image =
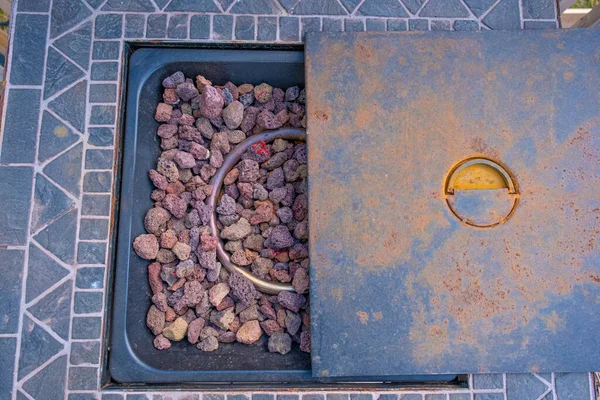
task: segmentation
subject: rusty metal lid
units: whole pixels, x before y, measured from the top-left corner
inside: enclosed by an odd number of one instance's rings
[[[600,35],[592,30],[575,31],[455,33],[357,33],[309,34],[306,42],[310,208],[312,359],[314,376],[386,376],[390,375],[486,372],[599,371],[600,367],[600,94]]]

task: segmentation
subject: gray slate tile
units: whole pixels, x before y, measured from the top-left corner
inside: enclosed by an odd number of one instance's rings
[[[116,41],[94,41],[93,46],[92,60],[116,60],[119,58],[120,48],[120,42]]]
[[[479,29],[479,25],[477,21],[463,20],[456,20],[453,25],[453,29],[456,31],[478,31]]]
[[[113,165],[113,150],[93,149],[86,150],[85,167],[87,169],[112,169]]]
[[[28,272],[26,286],[26,303],[34,299],[69,274],[69,271],[63,267],[32,243],[29,247],[29,251]]]
[[[0,275],[3,279],[0,279],[0,302],[3,306],[0,310],[0,334],[4,334],[17,333],[19,319],[21,294],[20,293],[23,275],[24,251],[20,250],[0,250]]]
[[[90,392],[88,393],[70,393],[68,397],[68,400],[97,400],[99,395],[98,393]]]
[[[113,125],[115,121],[116,115],[116,107],[111,105],[94,105],[92,107],[90,119],[90,124],[95,125]]]
[[[83,21],[91,15],[91,11],[85,6],[81,0],[54,0],[52,5],[50,29],[50,38],[55,38]]]
[[[465,8],[465,7],[460,0],[430,0],[423,8],[418,16],[424,17],[447,18],[465,18],[469,16],[469,10]]]
[[[303,17],[305,18],[301,18],[302,40],[304,40],[305,34],[308,32],[317,32],[321,31],[321,19],[318,17]]]
[[[471,400],[471,395],[467,393],[455,393],[449,395],[449,400]]]
[[[345,8],[339,4],[337,0],[302,0],[299,4],[292,9],[291,14],[296,15],[347,15],[347,12]]]
[[[557,25],[555,21],[524,21],[524,29],[539,30],[552,29],[556,29]]]
[[[236,16],[235,23],[235,40],[254,40],[255,30],[255,17],[251,16]]]
[[[387,30],[390,31],[407,31],[408,27],[407,20],[399,19],[391,19],[387,20]]]
[[[237,0],[234,5],[229,12],[233,14],[244,14],[267,15],[282,15],[282,10],[277,4],[276,0]]]
[[[341,2],[348,12],[351,13],[355,10],[358,5],[360,4],[361,0],[341,0]]]
[[[29,167],[20,167],[0,166],[0,191],[3,195],[3,208],[4,212],[0,213],[0,244],[5,245],[23,245],[26,241],[27,228],[29,219],[29,212],[31,192],[33,181],[33,168]]]
[[[151,12],[155,11],[155,7],[152,4],[151,0],[131,0],[127,1],[119,0],[109,0],[102,8],[103,11],[109,11],[132,12]]]
[[[71,390],[96,390],[98,383],[98,369],[95,367],[70,367],[68,377],[68,388]]]
[[[97,9],[104,1],[105,0],[85,0],[92,8]]]
[[[377,400],[398,400],[399,395],[390,393],[391,394],[382,394],[378,396]]]
[[[422,6],[424,4],[425,0],[401,0],[403,3],[408,9],[412,14],[416,15],[419,10]]]
[[[76,278],[76,287],[79,289],[102,289],[104,286],[104,275],[105,267],[81,267],[83,268],[78,268]]]
[[[519,5],[518,0],[501,0],[486,16],[482,21],[487,26],[492,29],[512,30],[521,28]]]
[[[189,14],[175,14],[170,16],[169,20],[168,25],[167,37],[175,39],[186,39],[188,35],[188,26]]]
[[[348,32],[358,32],[363,31],[365,30],[364,21],[362,20],[350,18],[346,18],[345,20],[344,18],[344,30]]]
[[[89,128],[88,133],[89,131],[88,143],[95,146],[102,147],[109,147],[113,145],[114,138],[113,129],[108,127],[95,127],[93,128]]]
[[[82,209],[81,211],[82,215],[95,216],[108,216],[110,213],[111,204],[110,203],[110,195],[90,195],[84,194],[82,200]]]
[[[116,39],[122,37],[123,27],[123,14],[99,14],[95,20],[95,39]]]
[[[171,0],[153,0],[157,7],[161,10],[163,10],[165,7]]]
[[[409,30],[412,31],[425,31],[429,30],[429,24],[428,20],[424,19],[410,19],[408,20],[409,24]]]
[[[43,111],[42,124],[40,132],[40,140],[38,154],[38,161],[43,162],[63,151],[77,141],[81,137],[74,133],[69,127],[47,111]]]
[[[17,14],[14,19],[15,29],[15,33],[11,40],[11,46],[13,49],[13,56],[11,60],[10,73],[10,82],[15,85],[42,85],[42,81],[44,62],[46,54],[46,46],[40,45],[40,43],[45,43],[47,34],[48,24],[48,16],[39,14],[35,15],[31,14]]]
[[[212,0],[172,0],[166,8],[165,11],[169,12],[174,11],[204,12],[216,13],[221,12],[216,5]]]
[[[38,301],[36,304],[28,308],[32,315],[40,321],[48,326],[62,338],[68,340],[68,333],[71,308],[72,281],[68,280]]]
[[[506,392],[508,399],[525,399],[534,398],[536,399],[542,395],[547,389],[547,385],[531,374],[506,374]]]
[[[48,333],[33,321],[24,315],[18,366],[18,380],[23,378],[41,365],[64,348],[64,346]]]
[[[343,19],[325,18],[323,18],[322,25],[322,30],[325,32],[339,32],[343,31]]]
[[[325,396],[322,394],[304,394],[306,395],[302,395],[302,400],[324,400]],[[298,399],[298,395],[277,395],[277,400],[293,400]],[[285,396],[294,396],[291,398],[285,398]]]
[[[227,395],[227,400],[247,400],[249,399],[248,396],[241,394],[229,394],[231,395]]]
[[[353,393],[351,394],[350,395],[350,400],[372,400],[373,396],[372,394],[368,393]]]
[[[233,23],[233,16],[229,15],[213,15],[213,32],[212,39],[217,40],[228,40],[232,39]]]
[[[148,397],[144,394],[127,394],[126,396],[126,400],[148,400]]]
[[[78,245],[78,255],[77,260],[78,264],[105,264],[106,243],[92,242],[80,242]]]
[[[125,397],[121,394],[117,393],[104,393],[102,396],[102,400],[123,400],[124,398]]]
[[[275,41],[277,37],[277,26],[278,26],[276,17],[265,17],[259,16],[257,19],[257,39],[260,41]]]
[[[366,30],[369,31],[385,31],[386,29],[386,20],[381,19],[377,19],[369,18],[366,21]]]
[[[571,400],[586,399],[590,397],[590,385],[589,374],[585,373],[557,373],[555,376],[556,395],[559,400]]]
[[[299,18],[295,17],[280,17],[279,22],[279,39],[282,41],[287,41],[296,42],[300,40],[299,35]]]
[[[64,400],[65,394],[65,378],[67,370],[67,356],[65,355],[53,361],[23,384],[23,390],[29,394],[34,398],[48,400]]]
[[[71,343],[70,360],[71,365],[89,364],[98,364],[100,359],[100,341],[87,341],[83,342],[75,342]]]
[[[72,264],[74,261],[74,255],[75,241],[77,222],[77,209],[68,212],[53,222],[33,237],[43,247],[55,255],[60,259],[67,264]]]
[[[141,14],[126,14],[125,19],[125,32],[124,37],[127,39],[142,38],[144,37],[145,23],[145,16]]]
[[[503,375],[501,374],[474,374],[473,377],[473,389],[504,389]]]
[[[252,394],[252,400],[274,400],[274,395],[272,394],[264,394],[260,393],[262,394]]]
[[[407,12],[400,2],[396,0],[367,0],[357,9],[356,15],[372,16],[391,17],[407,17],[409,16]]]
[[[208,394],[203,394],[203,400],[225,400],[225,396],[222,394],[214,394],[210,393]]]
[[[348,394],[340,393],[334,393],[330,394],[327,394],[326,396],[326,400],[349,400],[349,396]]]
[[[167,14],[152,14],[148,16],[147,20],[146,37],[149,38],[166,38]]]
[[[495,0],[464,0],[467,5],[474,14],[478,17],[479,17],[489,10],[489,8],[497,1]]]
[[[87,70],[89,66],[89,59],[91,44],[92,25],[91,22],[86,24],[72,32],[69,33],[54,41],[54,46],[85,70]]]
[[[0,338],[0,365],[3,365],[0,369],[0,398],[7,399],[11,398],[13,382],[14,363],[16,352],[16,338],[7,337],[3,338]]]
[[[425,395],[425,400],[446,400],[446,395],[444,394],[429,394]]]
[[[210,15],[193,15],[190,19],[190,39],[210,39]]]
[[[402,395],[401,400],[423,400],[423,396],[420,394],[404,394],[406,395]]]
[[[117,98],[117,84],[90,84],[90,90],[89,103],[111,103],[116,102]]]
[[[41,94],[41,90],[33,89],[10,89],[8,93],[6,117],[2,142],[2,151],[0,154],[0,162],[9,163],[33,163],[35,160],[35,149],[39,115],[39,107]]]
[[[74,303],[74,312],[77,314],[86,314],[97,313],[102,311],[103,301],[103,293],[99,292],[75,292]]]
[[[474,396],[474,400],[504,400],[505,398],[504,394],[502,393],[476,393]]]
[[[555,10],[555,2],[552,0],[523,0],[522,4],[523,10],[523,18],[528,19],[556,19]]]
[[[48,12],[50,7],[50,0],[19,0],[17,3],[17,12]]]
[[[49,103],[48,107],[53,111],[61,118],[68,122],[81,133],[84,131],[85,119],[86,98],[87,86],[87,81],[85,80],[78,83],[56,98]]]
[[[74,317],[72,323],[72,339],[97,339],[100,337],[101,329],[101,317]]]
[[[110,193],[112,189],[111,181],[112,179],[112,172],[93,172],[87,172],[84,177],[83,187],[84,191],[90,193],[90,192],[95,193],[102,192],[106,193]]]
[[[83,143],[79,143],[46,165],[43,170],[46,175],[58,184],[76,197],[79,197],[80,191],[79,185],[81,174],[81,167],[83,154]]]
[[[435,20],[431,20],[431,31],[452,31],[453,29],[453,24],[451,20],[441,20],[437,19]]]
[[[107,81],[116,80],[118,76],[118,62],[96,62],[92,64],[90,77],[92,81]]]

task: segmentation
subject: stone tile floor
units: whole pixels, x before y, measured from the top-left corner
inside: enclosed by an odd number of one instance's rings
[[[121,89],[120,82],[124,42],[148,40],[194,42],[238,40],[252,42],[301,42],[305,31],[424,30],[552,29],[558,27],[555,0],[60,0],[13,0],[10,50],[7,73],[6,100],[3,108],[0,159],[0,192],[4,197],[0,228],[0,399],[86,399],[177,399],[200,400],[200,393],[100,391],[101,348],[104,331],[108,255],[112,252],[109,236],[112,207],[114,151]],[[417,391],[342,393],[278,393],[267,388],[257,393],[227,394],[227,400],[299,400],[367,400],[378,397],[384,400],[448,400],[593,399],[591,374],[470,375],[468,389],[435,392]],[[224,400],[225,393],[204,394],[203,400]]]

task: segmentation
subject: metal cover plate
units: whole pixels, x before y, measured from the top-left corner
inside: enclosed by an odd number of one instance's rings
[[[547,32],[421,33],[364,33],[308,34],[306,51],[309,157],[312,353],[313,376],[384,376],[388,375],[487,372],[595,371],[600,369],[600,260],[599,250],[600,212],[600,35],[593,30]],[[513,214],[502,224],[489,228],[476,228],[460,222],[444,202],[444,178],[453,165],[467,156],[484,156],[503,164],[511,174],[521,196]]]

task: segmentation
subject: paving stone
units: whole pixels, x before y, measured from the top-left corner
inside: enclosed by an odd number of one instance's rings
[[[229,8],[236,0],[217,0],[223,10],[227,11]]]
[[[452,21],[448,20],[431,20],[431,31],[452,31],[453,29],[453,25]]]
[[[106,247],[106,243],[92,242],[80,242],[78,245],[78,253],[77,260],[78,264],[105,264]]]
[[[348,18],[344,19],[344,30],[348,32],[357,32],[364,31],[365,29],[363,20],[355,19],[351,18]]]
[[[72,339],[97,339],[100,337],[101,329],[101,317],[74,317],[72,323]]]
[[[423,396],[420,394],[406,394],[401,396],[401,400],[423,400]]]
[[[282,15],[282,10],[277,4],[276,0],[237,0],[234,5],[229,12],[233,14],[248,14],[271,15]]]
[[[0,365],[3,365],[0,369],[0,398],[5,399],[9,399],[11,398],[13,382],[14,362],[16,353],[16,338],[6,337],[0,339]]]
[[[0,250],[0,285],[0,303],[2,306],[0,313],[0,334],[4,334],[17,333],[18,327],[20,308],[20,293],[22,282],[24,258],[24,251],[20,250]]]
[[[98,193],[99,192],[110,193],[112,189],[111,181],[112,179],[112,172],[93,172],[87,172],[84,177],[83,186],[83,190],[86,192]]]
[[[188,34],[188,14],[174,14],[169,18],[168,27],[168,32],[167,34],[168,38],[179,39],[186,39]]]
[[[356,15],[372,16],[393,17],[407,17],[409,16],[407,12],[401,4],[396,0],[366,0],[358,9],[356,12]]]
[[[157,7],[161,10],[163,10],[165,7],[171,0],[153,0]]]
[[[473,389],[504,389],[503,375],[501,374],[474,374],[473,377]]]
[[[126,1],[120,0],[109,0],[102,8],[103,11],[109,11],[132,12],[151,12],[155,11],[155,7],[152,4],[151,0],[130,0]]]
[[[213,15],[213,32],[212,39],[217,40],[228,40],[232,39],[233,21],[233,16],[229,15]]]
[[[106,0],[85,0],[89,6],[90,5],[92,8],[96,9]]]
[[[556,19],[555,10],[555,2],[552,0],[522,0],[523,14],[523,18],[528,19]]]
[[[487,12],[490,8],[497,0],[463,0],[470,9],[478,18],[482,16],[485,12]]]
[[[366,20],[366,30],[369,31],[385,31],[386,29],[386,21],[387,20],[370,18]]]
[[[102,394],[102,400],[123,400],[124,398],[125,397],[121,394],[117,393],[106,393]]]
[[[318,17],[303,17],[305,18],[301,18],[301,27],[302,31],[301,36],[303,41],[304,40],[305,34],[309,32],[320,32],[321,30],[321,19]]]
[[[122,37],[123,27],[123,14],[99,14],[95,20],[95,39],[114,39]]]
[[[471,395],[468,393],[455,393],[449,395],[449,400],[471,400]]]
[[[22,12],[48,12],[50,5],[50,0],[19,0],[17,3],[17,11]]]
[[[71,365],[91,364],[99,364],[100,356],[100,341],[87,341],[83,342],[75,342],[71,343],[70,360]]]
[[[99,292],[75,292],[74,303],[74,312],[77,314],[86,314],[97,313],[102,311],[103,301],[103,293]]]
[[[262,16],[257,19],[258,30],[257,33],[257,39],[260,41],[275,41],[277,37],[277,18],[273,17],[262,17]]]
[[[540,30],[547,29],[556,29],[557,25],[555,21],[524,21],[524,29]]]
[[[337,0],[302,0],[298,5],[294,7],[291,13],[295,15],[347,15],[346,11],[340,4]],[[383,0],[376,0],[381,1]]]
[[[296,42],[300,40],[299,35],[299,18],[295,17],[280,17],[279,22],[279,39],[282,41],[287,41]]]
[[[86,102],[87,81],[83,80],[72,87],[53,100],[48,105],[49,108],[56,113],[59,117],[68,122],[77,130],[81,133],[84,131]],[[23,112],[21,111],[19,116],[23,118]]]
[[[28,272],[26,286],[26,302],[30,302],[69,274],[68,270],[64,268],[57,262],[51,258],[34,244],[30,244],[29,249]]]
[[[93,46],[92,60],[116,60],[119,58],[120,48],[120,42],[116,41],[94,41]]]
[[[322,30],[325,32],[339,32],[343,31],[343,19],[326,18],[322,18]]]
[[[133,38],[144,38],[145,22],[145,16],[140,14],[125,14],[125,32],[124,36],[126,39]]]
[[[408,27],[407,20],[399,19],[391,19],[387,20],[387,30],[390,31],[407,31]]]
[[[17,391],[17,395],[16,399],[19,400],[30,400],[30,397],[27,397],[21,390]]]
[[[210,39],[210,15],[193,15],[190,20],[190,39]]]
[[[42,124],[40,132],[40,140],[38,152],[38,161],[43,162],[59,153],[63,151],[77,141],[81,137],[76,134],[67,126],[50,113],[47,111],[43,111]]]
[[[43,75],[44,61],[46,54],[46,46],[40,45],[40,43],[45,43],[46,39],[48,23],[48,15],[17,14],[14,20],[15,27],[14,34],[11,39],[12,56],[10,67],[11,71],[10,76],[10,82],[15,85],[41,85]]]
[[[555,378],[556,398],[562,400],[574,400],[590,398],[590,378],[588,373],[556,373]]]
[[[33,89],[10,89],[8,93],[8,99],[3,139],[2,140],[2,151],[0,154],[0,162],[9,163],[33,163],[35,160],[35,149],[39,115],[39,107],[41,94],[41,90]]]
[[[96,62],[92,64],[91,71],[91,77],[90,75],[92,81],[107,81],[116,80],[118,76],[118,63],[114,62]]]
[[[88,133],[89,131],[88,144],[100,147],[108,147],[113,145],[114,138],[113,129],[108,127],[95,127],[93,128],[89,128]]]
[[[23,390],[36,399],[53,400],[64,400],[65,396],[65,389],[67,366],[67,356],[65,355],[57,358],[36,374],[33,376],[22,385]]]
[[[98,394],[96,393],[91,392],[89,393],[70,393],[68,397],[68,400],[97,400],[98,398]]]
[[[55,38],[70,29],[82,22],[91,15],[91,11],[85,6],[81,0],[54,0],[52,6],[51,13],[50,34],[50,38]],[[41,41],[43,44],[44,40]]]
[[[352,393],[354,394],[350,394],[350,400],[372,400],[373,396],[372,394],[368,393]]]
[[[383,395],[379,395],[377,399],[380,400],[398,400],[398,397],[400,397],[396,394],[381,394]]]
[[[204,394],[203,396],[203,400],[224,400],[225,398],[225,396],[221,394]]]
[[[84,194],[82,200],[82,207],[81,211],[82,215],[97,216],[109,216],[111,207],[110,199],[110,195],[90,195]]]
[[[33,176],[33,168],[29,167],[22,167],[0,166],[0,193],[3,193],[3,208],[4,212],[0,213],[0,245],[21,245],[25,244],[29,217],[30,200]]]
[[[76,278],[76,287],[79,289],[102,289],[104,286],[104,275],[105,267],[81,267],[83,268],[78,268]]]
[[[90,119],[90,124],[95,125],[110,125],[114,124],[116,116],[116,107],[111,105],[94,105],[92,107]]]
[[[479,25],[477,21],[463,20],[456,20],[453,25],[453,29],[456,31],[478,31],[479,29]]]
[[[304,394],[306,395],[302,395],[302,400],[324,400],[325,396],[321,394]],[[299,396],[293,395],[277,395],[277,400],[297,400]],[[290,398],[286,398],[283,396],[293,396]]]
[[[429,24],[428,20],[424,19],[409,19],[409,30],[412,31],[425,31],[429,30]]]
[[[504,394],[502,393],[475,393],[474,396],[474,400],[504,400],[505,398]]]
[[[326,400],[349,400],[349,396],[348,394],[338,393],[335,393],[331,394],[327,394],[326,396]]]
[[[68,280],[42,298],[35,304],[28,308],[29,312],[40,321],[48,326],[62,338],[68,340],[69,321],[71,314],[71,305],[72,281]]]
[[[64,346],[37,324],[26,316],[24,316],[18,365],[18,380],[22,379],[64,348]]]
[[[461,0],[430,0],[423,8],[418,16],[424,17],[447,18],[465,18],[469,16],[469,10],[465,8]]]
[[[87,169],[112,169],[113,165],[113,150],[93,149],[86,150],[85,167]]]
[[[506,374],[506,393],[508,399],[530,399],[528,398],[537,399],[547,390],[547,385],[531,374]]]
[[[358,5],[360,4],[361,0],[341,0],[341,2],[348,12],[351,13],[355,10]]]
[[[289,394],[278,394],[276,397],[277,400],[299,400],[300,396],[299,395]],[[309,396],[316,396],[318,397],[307,399],[310,400],[323,400],[325,396],[321,395],[308,395]],[[307,398],[307,395],[304,395],[302,396],[303,400]]]
[[[200,400],[200,395],[198,394],[180,394],[178,398],[178,400]],[[153,400],[157,400],[155,399],[153,398]]]
[[[424,4],[425,0],[401,0],[403,3],[409,10],[412,14],[416,15],[423,4]]]
[[[98,376],[97,378],[98,370],[96,367],[70,367],[68,377],[68,388],[71,390],[93,390],[97,388],[97,384]]]
[[[107,103],[116,102],[116,98],[117,84],[90,84],[90,103]]]
[[[54,41],[53,45],[81,67],[86,70],[89,68],[89,58],[91,46],[92,23],[86,23],[81,27],[65,35]]]
[[[255,30],[255,17],[249,16],[236,16],[235,33],[235,40],[254,40]]]
[[[212,0],[172,0],[166,8],[165,11],[169,12],[174,11],[202,12],[215,13],[219,13],[220,11],[216,5]]]
[[[227,395],[227,400],[248,400],[248,396],[241,394],[235,394],[231,395]]]
[[[81,175],[81,167],[83,154],[83,143],[79,143],[47,164],[42,171],[51,179],[76,197],[79,197],[80,191],[79,183]]]
[[[272,394],[264,394],[260,393],[262,394],[252,394],[252,400],[274,400],[274,395]]]
[[[163,14],[152,14],[147,17],[146,38],[166,38],[167,15]]]
[[[520,29],[521,25],[519,6],[519,0],[501,0],[484,18],[482,21],[485,25],[492,29],[504,29],[502,30]]]
[[[144,394],[127,394],[126,399],[127,400],[148,400],[148,397]]]
[[[425,395],[425,400],[447,400],[446,395],[447,394],[429,394]]]
[[[285,10],[289,13],[291,13],[292,12],[294,7],[298,4],[299,0],[278,0],[281,6],[283,6]]]
[[[58,257],[59,259],[67,264],[72,264],[74,261],[74,252],[77,223],[77,209],[68,212],[53,222],[34,236],[34,239],[43,247]]]

